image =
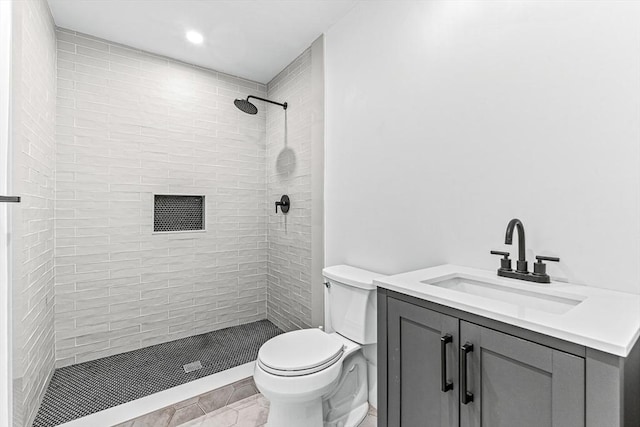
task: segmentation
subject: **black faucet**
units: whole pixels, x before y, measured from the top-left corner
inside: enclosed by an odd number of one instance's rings
[[[534,265],[534,270],[532,274],[528,270],[528,264],[526,258],[526,252],[525,235],[523,223],[519,219],[515,218],[508,223],[505,236],[505,244],[511,245],[513,241],[513,233],[517,228],[518,236],[518,259],[516,265],[516,271],[511,270],[511,261],[509,258],[510,254],[508,252],[494,251],[490,254],[504,256],[501,260],[501,266],[497,272],[499,276],[512,278],[539,283],[550,283],[550,277],[546,272],[546,266],[542,261],[551,261],[558,262],[561,260],[556,257],[536,256],[537,261]]]
[[[518,260],[516,264],[516,271],[520,273],[528,273],[528,267],[526,259],[526,254],[525,233],[523,223],[519,219],[515,218],[508,223],[505,236],[505,244],[510,245],[512,244],[514,230],[517,229],[518,235]]]

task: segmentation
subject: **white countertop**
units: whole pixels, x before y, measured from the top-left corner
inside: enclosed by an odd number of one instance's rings
[[[391,276],[376,278],[374,283],[380,287],[516,326],[622,357],[627,356],[640,335],[640,295],[617,292],[589,286],[584,286],[554,281],[550,284],[537,284],[520,280],[499,277],[496,272],[452,265],[443,265]],[[555,314],[528,308],[524,309],[512,304],[420,282],[455,274],[473,276],[502,286],[555,296],[583,300],[564,314]]]

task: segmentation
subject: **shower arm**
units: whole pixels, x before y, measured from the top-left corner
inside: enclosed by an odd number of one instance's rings
[[[282,107],[286,110],[288,105],[287,102],[283,103],[280,103],[266,99],[255,96],[250,95],[247,97],[247,101],[251,98],[252,98],[266,102],[273,104],[278,105]]]

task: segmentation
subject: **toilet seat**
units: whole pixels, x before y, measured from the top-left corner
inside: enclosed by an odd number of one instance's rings
[[[257,363],[266,372],[279,376],[292,377],[312,374],[323,370],[338,362],[344,354],[345,347],[341,341],[334,336],[326,333],[319,329],[306,329],[286,333],[275,337],[266,342],[259,350]]]

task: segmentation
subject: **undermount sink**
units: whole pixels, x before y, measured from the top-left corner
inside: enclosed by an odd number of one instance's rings
[[[421,283],[448,289],[470,295],[478,296],[511,304],[523,309],[530,309],[555,314],[564,314],[582,302],[584,298],[575,297],[573,298],[542,293],[521,289],[514,288],[467,277],[457,275],[452,277],[444,277],[422,281]]]

